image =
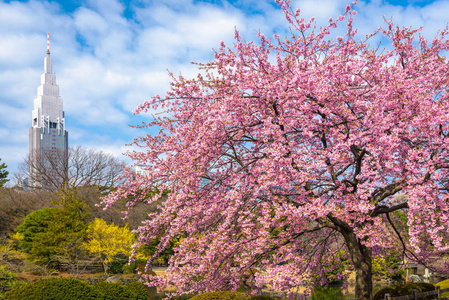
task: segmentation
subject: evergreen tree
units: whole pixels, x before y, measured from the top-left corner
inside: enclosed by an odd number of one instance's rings
[[[53,219],[49,224],[46,232],[38,236],[33,242],[32,248],[29,252],[33,260],[39,263],[47,263],[57,256],[75,264],[83,254],[82,244],[86,236],[87,222],[89,215],[89,206],[81,200],[76,194],[75,190],[71,189],[62,191],[60,200],[55,203],[60,206],[54,213]]]
[[[48,232],[50,223],[53,222],[54,215],[59,210],[56,208],[44,208],[39,210],[34,211],[27,215],[23,221],[15,230],[16,233],[20,234],[19,247],[21,251],[28,252],[32,249],[33,243],[37,238],[40,235],[44,234]]]
[[[7,165],[5,163],[1,163],[1,157],[0,159],[0,188],[3,187],[6,182],[10,180],[8,179],[6,179],[9,173],[10,172],[6,171]]]

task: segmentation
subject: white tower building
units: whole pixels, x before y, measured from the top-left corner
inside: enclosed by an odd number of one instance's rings
[[[41,84],[37,89],[37,96],[34,100],[34,108],[32,112],[32,127],[29,128],[29,174],[28,183],[29,187],[45,187],[42,185],[48,185],[54,188],[62,186],[66,180],[67,170],[68,142],[68,134],[65,128],[65,121],[63,107],[63,100],[59,94],[59,87],[56,83],[56,76],[52,70],[52,58],[50,57],[49,42],[49,34],[47,34],[47,51],[44,60],[44,72],[41,76]]]

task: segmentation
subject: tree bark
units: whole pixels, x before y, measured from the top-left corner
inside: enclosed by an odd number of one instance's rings
[[[361,243],[352,230],[349,232],[343,232],[343,235],[346,241],[349,251],[350,256],[354,266],[356,274],[355,291],[355,300],[369,300],[373,299],[372,271],[372,249],[362,244]]]

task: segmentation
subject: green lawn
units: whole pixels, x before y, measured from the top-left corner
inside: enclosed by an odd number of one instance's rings
[[[435,286],[440,286],[440,289],[444,289],[449,288],[449,279],[442,281],[435,284]],[[446,292],[442,294],[441,293],[441,297],[449,297],[449,292]]]

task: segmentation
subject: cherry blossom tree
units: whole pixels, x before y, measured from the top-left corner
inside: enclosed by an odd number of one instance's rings
[[[420,29],[401,28],[388,21],[365,39],[359,40],[352,25],[354,9],[348,4],[345,13],[319,29],[312,20],[306,21],[285,1],[279,0],[291,29],[288,37],[258,35],[258,42],[244,42],[237,31],[233,49],[222,43],[213,61],[199,65],[200,73],[195,79],[172,76],[172,86],[165,97],[157,96],[139,106],[135,113],[166,111],[139,128],[158,128],[159,135],[148,134],[135,139],[134,144],[142,149],[128,154],[136,163],[148,167],[148,173],[140,176],[128,170],[126,183],[103,201],[107,207],[119,199],[128,198],[130,207],[137,202],[155,203],[164,192],[167,198],[138,230],[140,244],[148,244],[157,239],[159,254],[177,237],[180,241],[171,258],[167,276],[151,278],[151,284],[163,287],[171,284],[181,293],[236,289],[243,286],[256,294],[264,285],[283,292],[290,298],[301,297],[298,287],[302,285],[324,285],[344,260],[349,262],[342,267],[356,271],[356,299],[372,299],[372,259],[386,251],[432,266],[431,259],[448,249],[449,207],[448,203],[449,107],[449,65],[444,55],[449,48],[448,29],[441,31],[430,43],[420,35]],[[388,49],[370,44],[374,35],[391,42]],[[346,23],[345,36],[332,38],[331,30]],[[400,227],[398,213],[403,215],[407,223]]]

